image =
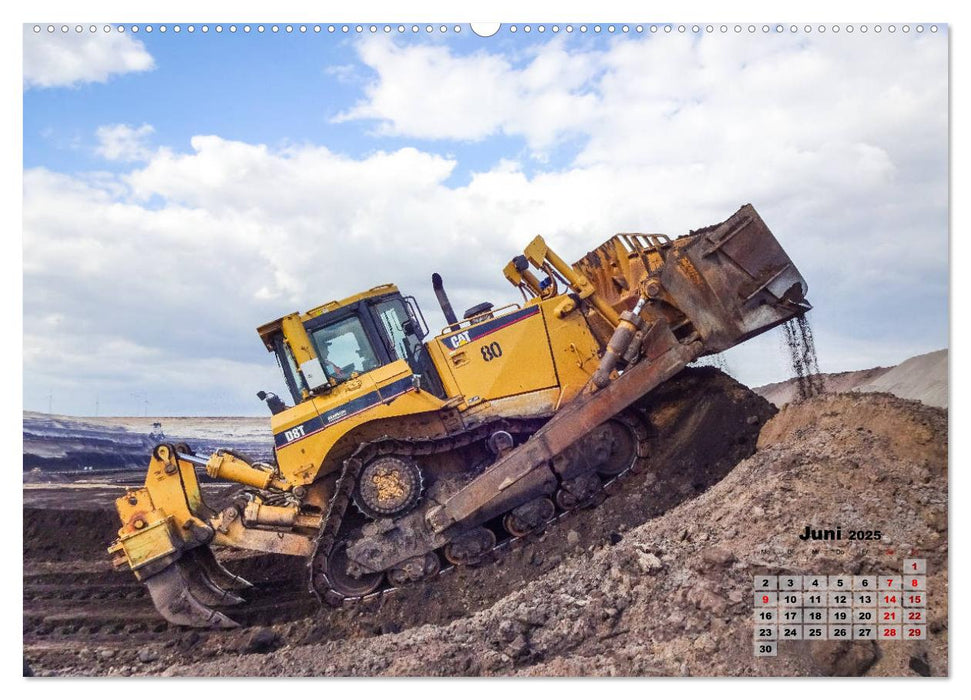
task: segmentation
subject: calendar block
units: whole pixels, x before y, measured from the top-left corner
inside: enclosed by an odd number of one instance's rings
[[[778,593],[773,591],[757,591],[754,595],[754,601],[755,607],[764,607],[769,606],[774,607],[778,605]]]
[[[903,618],[905,623],[914,625],[926,623],[926,609],[905,609]]]
[[[800,591],[779,591],[779,605],[782,607],[801,607],[803,604],[803,593]]]
[[[825,607],[828,603],[828,591],[808,591],[803,593],[804,604],[803,602],[804,607]]]
[[[779,618],[779,614],[776,608],[757,608],[755,611],[755,620],[756,624],[773,624],[777,622]]]
[[[802,634],[803,626],[799,624],[793,624],[789,625],[779,625],[779,640],[802,640]]]
[[[754,644],[754,656],[765,657],[777,656],[777,642],[764,642],[756,641]]]
[[[819,609],[808,609],[804,610],[803,619],[804,617],[804,623],[811,624],[824,624],[828,622],[827,608],[821,608]]]
[[[917,574],[926,574],[926,559],[904,559],[903,568],[904,575]]]
[[[829,625],[828,630],[828,638],[831,640],[848,640],[852,638],[852,627],[849,625]]]
[[[853,595],[853,603],[854,607],[871,607],[876,608],[878,604],[878,592],[874,590],[875,591],[856,591]]]
[[[834,591],[829,591],[829,606],[834,607],[850,607],[852,604],[853,596],[850,591]]]
[[[816,640],[818,641],[827,639],[827,625],[823,624],[824,625],[803,625],[803,640]]]
[[[903,634],[905,639],[910,640],[921,640],[926,638],[926,625],[903,625]]]
[[[853,587],[853,577],[846,575],[832,575],[828,577],[828,586],[830,591],[850,591]]]
[[[878,610],[878,620],[881,625],[897,625],[902,623],[903,619],[903,610],[900,608],[884,608]]]
[[[804,610],[801,608],[794,608],[790,609],[783,609],[779,611],[779,622],[784,625],[793,624],[799,624],[803,622]]]
[[[910,592],[902,595],[902,606],[908,608],[913,608],[926,607],[926,594],[923,592]]]
[[[853,576],[853,587],[854,591],[862,591],[860,592],[874,591],[878,591],[877,576]]]
[[[878,607],[900,607],[902,604],[902,595],[900,592],[892,591],[881,591],[878,596]]]
[[[829,608],[828,622],[831,624],[850,624],[853,620],[853,612],[848,608],[833,608]]]
[[[896,641],[902,639],[902,625],[880,625],[878,629],[878,637],[880,640],[891,641]]]
[[[828,590],[828,576],[822,575],[803,576],[803,590],[811,592],[816,591],[824,591]]]
[[[855,623],[873,625],[877,623],[877,608],[854,608],[852,618]]]
[[[755,591],[774,591],[778,590],[778,577],[773,575],[761,575],[755,577]]]
[[[778,625],[757,625],[753,631],[753,636],[756,641],[774,641],[778,639]]]
[[[883,591],[900,591],[902,587],[902,576],[890,575],[885,575],[878,577],[878,590]]]
[[[780,591],[802,591],[802,575],[796,576],[783,576],[779,577],[778,582]]]
[[[869,640],[876,639],[876,627],[871,624],[866,624],[864,625],[858,624],[853,626],[853,640]]]
[[[922,575],[914,575],[906,574],[903,578],[903,588],[905,592],[910,591],[924,591],[926,588],[926,577]]]

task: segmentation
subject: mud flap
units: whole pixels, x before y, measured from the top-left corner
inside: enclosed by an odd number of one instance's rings
[[[222,629],[230,629],[238,627],[237,623],[222,613],[211,608],[204,604],[191,593],[193,587],[198,588],[198,581],[192,580],[195,576],[189,572],[193,571],[202,572],[200,569],[180,560],[168,566],[158,573],[144,580],[157,610],[168,622],[177,625],[201,628]]]

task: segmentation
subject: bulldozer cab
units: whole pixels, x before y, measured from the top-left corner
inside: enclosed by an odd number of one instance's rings
[[[346,382],[396,361],[404,360],[425,390],[439,397],[444,397],[443,388],[422,340],[427,334],[427,327],[413,298],[403,297],[394,285],[383,285],[344,300],[326,303],[304,314],[294,314],[261,327],[259,332],[269,350],[275,354],[295,405],[305,400],[315,393],[326,392]]]

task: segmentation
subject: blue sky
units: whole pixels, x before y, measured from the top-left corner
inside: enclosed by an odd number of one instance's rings
[[[78,173],[96,169],[123,172],[123,164],[107,163],[96,155],[96,129],[105,123],[152,124],[152,143],[186,151],[191,137],[198,134],[217,134],[224,138],[280,146],[303,143],[324,144],[338,152],[357,159],[376,149],[395,149],[414,144],[426,151],[454,155],[459,163],[450,184],[466,184],[472,171],[486,170],[503,157],[520,152],[525,146],[522,140],[494,133],[489,139],[443,142],[433,138],[409,138],[377,133],[366,123],[339,123],[333,119],[361,97],[361,85],[375,78],[375,72],[356,57],[353,46],[363,39],[350,24],[350,33],[329,33],[324,25],[318,34],[311,24],[306,32],[272,32],[268,23],[261,35],[252,24],[250,32],[230,32],[226,24],[222,32],[140,32],[135,37],[156,62],[149,75],[140,72],[120,75],[105,83],[81,83],[68,89],[27,90],[24,99],[24,168],[55,165],[59,172]],[[395,39],[401,46],[428,44],[448,47],[454,53],[467,54],[486,49],[502,52],[515,67],[524,63],[532,46],[544,44],[550,36],[503,35],[491,38],[478,37],[465,26],[465,33],[427,31],[398,33],[394,24]],[[577,145],[566,141],[561,148],[548,154],[543,168],[566,166]],[[588,49],[606,44],[605,37],[574,34],[560,39]]]
[[[262,414],[254,392],[280,389],[276,368],[253,330],[267,320],[391,280],[418,297],[433,328],[443,325],[429,286],[431,272],[442,272],[457,307],[516,299],[501,275],[501,266],[538,233],[573,260],[619,230],[677,234],[725,219],[746,201],[755,205],[809,281],[819,356],[824,372],[886,365],[948,345],[948,29],[868,32],[769,31],[663,32],[592,32],[586,34],[504,28],[489,39],[453,32],[362,33],[255,33],[156,31],[35,34],[27,26],[24,39],[24,408],[76,414],[149,412],[159,414]],[[752,386],[786,378],[786,361],[773,334],[726,353],[729,370]]]

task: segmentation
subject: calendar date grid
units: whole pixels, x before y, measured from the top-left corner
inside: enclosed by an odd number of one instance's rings
[[[862,575],[824,574],[756,575],[753,581],[753,640],[755,656],[777,656],[779,641],[871,640],[881,639],[887,641],[926,639],[926,559],[905,559],[900,574]]]

